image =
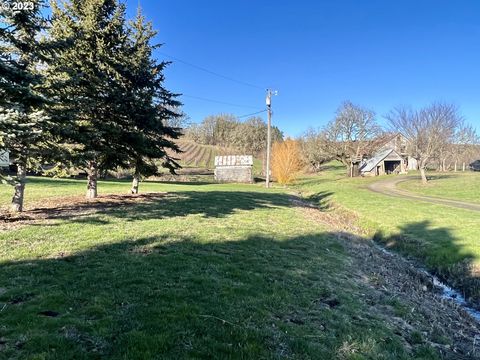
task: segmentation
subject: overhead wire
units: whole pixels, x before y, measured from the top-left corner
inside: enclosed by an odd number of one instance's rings
[[[235,117],[239,118],[242,118],[251,116],[259,114],[267,111],[267,109],[263,109],[265,110],[261,110],[253,113],[237,116]]]
[[[261,89],[263,90],[267,88],[230,77],[210,70],[205,68],[186,61],[163,52],[158,53],[168,58],[207,73],[236,83],[254,88]],[[257,109],[259,107],[233,103],[192,95],[182,94],[182,96],[189,98],[220,104],[237,107]],[[238,116],[235,116],[240,119],[241,118],[247,117],[259,114],[268,111],[265,109],[256,112]]]
[[[252,106],[240,104],[233,103],[221,101],[219,100],[212,99],[196,96],[183,94],[180,96],[183,96],[189,98],[205,101],[222,104],[231,106],[247,108],[255,109],[259,109],[258,108],[257,106]]]
[[[171,59],[177,61],[186,65],[197,69],[226,80],[227,80],[240,84],[254,88],[264,90],[267,88],[261,86],[244,81],[236,79],[235,78],[218,73],[205,68],[194,64],[183,60],[165,53],[163,52],[159,52],[159,54]]]

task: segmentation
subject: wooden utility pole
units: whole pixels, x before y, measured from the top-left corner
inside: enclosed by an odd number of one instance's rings
[[[268,118],[267,125],[267,138],[266,159],[266,166],[265,173],[266,177],[266,181],[265,185],[268,189],[270,185],[270,164],[271,136],[271,95],[270,90],[267,90],[267,95],[266,102]]]
[[[267,89],[266,103],[268,116],[267,129],[267,138],[266,161],[266,167],[265,171],[266,175],[266,185],[265,183],[266,188],[270,188],[270,168],[271,146],[271,118],[272,114],[271,107],[271,96],[273,95],[277,95],[277,91],[272,91],[271,89]]]

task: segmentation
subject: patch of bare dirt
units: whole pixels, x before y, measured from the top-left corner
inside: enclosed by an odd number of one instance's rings
[[[415,346],[411,339],[421,337],[422,341],[437,349],[443,357],[450,359],[480,359],[480,324],[469,315],[464,309],[453,301],[442,297],[438,288],[434,286],[432,278],[410,261],[398,255],[383,251],[357,227],[355,215],[339,208],[323,211],[297,197],[292,197],[292,201],[310,219],[323,223],[334,233],[349,255],[351,278],[363,288],[369,290],[361,297],[369,309],[369,313],[382,319],[397,335],[401,336],[407,348]]]
[[[82,196],[75,196],[46,199],[39,203],[28,206],[24,212],[18,214],[9,212],[8,210],[0,210],[0,231],[11,230],[25,225],[61,219],[70,219],[106,211],[120,207],[134,204],[142,202],[143,203],[154,202],[166,196],[166,193],[158,192],[134,194],[120,194],[102,195],[94,199],[87,200]]]

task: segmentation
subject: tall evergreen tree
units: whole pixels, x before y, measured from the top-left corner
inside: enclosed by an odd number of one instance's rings
[[[41,0],[31,0],[34,4],[33,9],[13,10],[5,6],[0,9],[0,148],[6,149],[14,160],[17,167],[17,175],[12,178],[3,176],[2,181],[12,183],[14,187],[14,195],[12,201],[12,211],[17,212],[23,211],[23,205],[27,166],[30,160],[41,157],[51,151],[50,132],[52,125],[46,111],[47,100],[42,91],[43,78],[41,74],[42,69],[48,60],[48,44],[42,40],[40,34],[45,28],[45,21],[41,14],[41,8],[45,3]]]
[[[125,103],[126,107],[124,114],[129,117],[129,123],[132,128],[127,141],[130,148],[127,156],[130,160],[130,164],[134,169],[134,175],[131,192],[138,193],[139,182],[141,177],[154,175],[158,173],[159,168],[155,161],[162,161],[162,166],[169,169],[173,174],[179,167],[178,163],[168,155],[167,148],[179,153],[179,149],[173,140],[178,138],[181,134],[180,129],[168,126],[171,121],[183,115],[176,110],[182,104],[175,99],[177,95],[167,90],[164,85],[164,70],[168,62],[159,62],[153,58],[153,50],[160,45],[152,45],[151,42],[156,34],[150,22],[146,22],[139,8],[136,17],[130,24],[130,49],[127,53],[128,73],[127,71],[129,100]]]
[[[126,159],[121,156],[127,152],[128,147],[124,140],[129,128],[128,117],[124,116],[126,93],[125,74],[125,52],[127,41],[125,18],[125,7],[116,0],[66,0],[60,4],[57,0],[52,2],[52,24],[49,34],[52,41],[69,43],[58,54],[55,62],[48,69],[49,78],[62,79],[62,88],[59,97],[62,112],[68,117],[63,134],[69,159],[75,166],[86,169],[88,175],[87,198],[95,198],[97,194],[97,179],[100,168],[105,171],[126,163]]]

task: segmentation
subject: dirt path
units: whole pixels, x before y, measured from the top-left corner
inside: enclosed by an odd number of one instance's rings
[[[374,192],[380,193],[385,195],[399,197],[411,200],[427,202],[459,208],[474,211],[480,211],[480,204],[478,204],[461,201],[435,197],[417,194],[396,188],[397,183],[419,178],[410,176],[411,177],[396,177],[376,182],[369,185],[368,189]]]

